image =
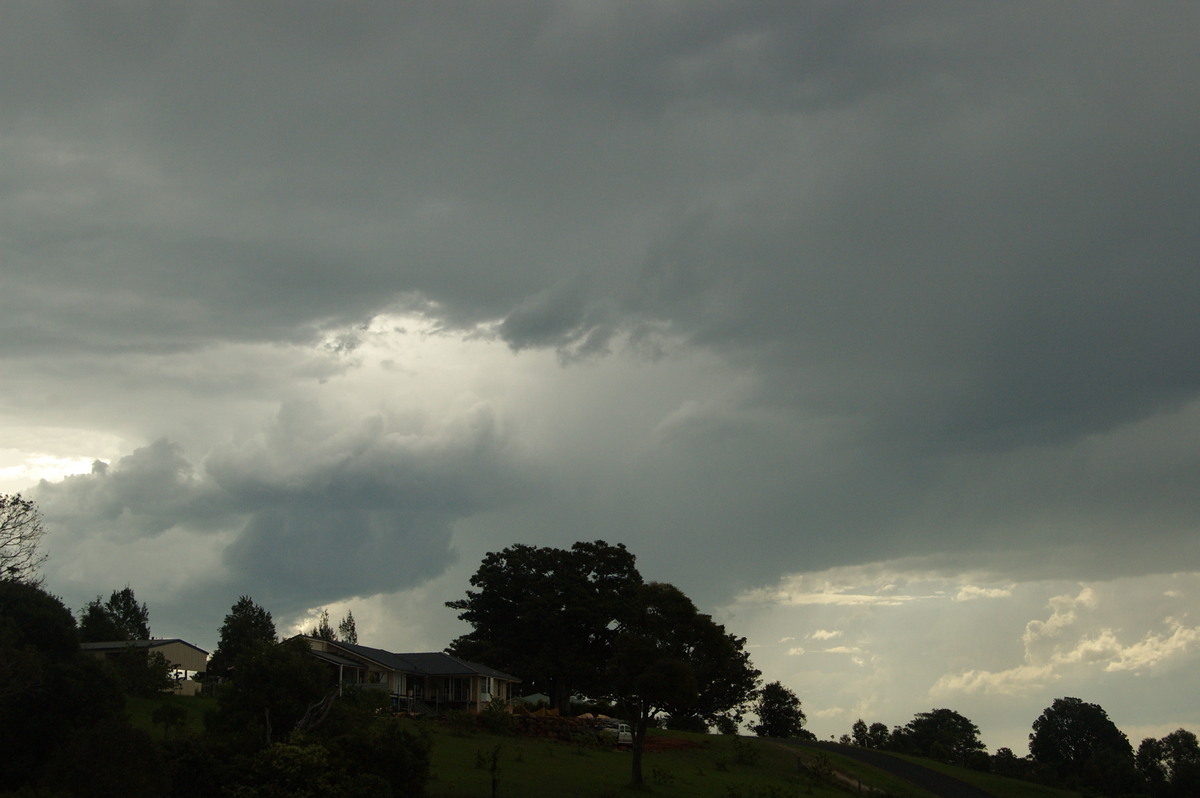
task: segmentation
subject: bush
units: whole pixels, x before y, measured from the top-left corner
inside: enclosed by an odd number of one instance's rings
[[[747,740],[738,737],[733,739],[733,744],[735,760],[738,764],[749,765],[754,765],[758,763],[761,757],[761,751],[758,747]]]
[[[474,714],[464,710],[454,710],[446,713],[444,717],[445,722],[455,736],[468,736],[473,734],[477,731],[479,723],[477,718]]]
[[[480,715],[480,720],[485,728],[492,734],[508,736],[516,736],[518,729],[518,725],[514,716],[510,713],[506,704],[502,700],[495,699],[488,704]]]
[[[390,786],[393,796],[414,796],[423,794],[430,772],[432,741],[426,729],[416,733],[405,727],[411,725],[403,721],[388,718],[378,720],[360,733],[340,737],[327,743],[331,754],[349,772],[377,776]],[[370,793],[377,798],[384,794]],[[366,793],[347,792],[352,795]]]
[[[78,730],[56,754],[46,771],[45,786],[61,789],[77,798],[155,798],[165,793],[169,783],[167,774],[154,744],[146,732],[133,728],[123,719],[112,719],[96,725]]]

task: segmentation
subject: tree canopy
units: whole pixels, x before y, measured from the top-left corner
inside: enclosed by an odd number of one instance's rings
[[[979,737],[979,728],[963,715],[951,709],[942,708],[916,714],[910,722],[891,735],[890,746],[904,752],[962,765],[970,764],[973,757],[986,751],[986,747]]]
[[[238,655],[235,677],[227,684],[223,684],[218,694],[220,713],[214,722],[231,734],[245,734],[266,744],[289,739],[310,709],[328,695],[330,688],[330,676],[320,662],[311,656],[308,643],[299,637],[279,643],[258,641]]]
[[[632,783],[642,784],[641,760],[649,720],[662,712],[677,717],[695,717],[710,725],[731,712],[738,716],[755,691],[760,673],[754,669],[744,648],[746,640],[728,633],[708,615],[700,613],[690,599],[674,586],[663,583],[650,583],[631,588],[631,597],[619,622],[605,679],[608,697],[615,699],[629,713],[633,734]]]
[[[764,686],[758,693],[753,709],[760,721],[751,728],[758,736],[780,738],[792,738],[801,736],[806,719],[800,700],[795,693],[776,680]]]
[[[1136,767],[1146,781],[1152,796],[1170,798],[1200,795],[1200,745],[1195,734],[1181,728],[1159,739],[1146,738],[1140,743],[1135,756]]]
[[[447,650],[452,654],[521,675],[527,688],[546,692],[554,708],[567,709],[572,692],[601,693],[603,672],[611,655],[615,625],[632,599],[632,590],[643,582],[632,554],[622,545],[596,541],[575,543],[569,550],[520,544],[487,555],[471,579],[466,598],[446,603],[474,630],[454,640]]]
[[[79,629],[81,638],[85,642],[96,642],[146,640],[151,638],[148,606],[144,603],[139,604],[131,587],[127,585],[122,589],[111,593],[107,602],[98,595],[82,609]]]
[[[4,759],[5,789],[17,789],[53,769],[51,762],[70,741],[105,720],[119,718],[124,703],[109,670],[98,660],[80,652],[75,620],[61,601],[30,582],[0,578],[0,719],[0,746]]]
[[[327,608],[322,608],[317,624],[310,628],[306,634],[310,637],[327,641],[340,641],[353,644],[358,642],[356,623],[352,613],[348,611],[335,629],[331,622],[329,613]]]
[[[349,644],[358,644],[358,638],[355,619],[351,611],[348,610],[347,613],[339,623],[337,631],[338,639]]]
[[[1073,697],[1058,698],[1034,721],[1029,739],[1030,756],[1035,762],[1052,768],[1067,785],[1084,784],[1104,794],[1118,794],[1125,783],[1135,780],[1132,748],[1125,734],[1116,727],[1101,706]]]
[[[330,622],[329,614],[327,609],[322,609],[317,624],[308,631],[308,636],[318,639],[328,641],[334,641],[338,639],[336,634]]]
[[[40,542],[46,531],[39,510],[34,502],[23,498],[21,493],[10,495],[0,493],[0,579],[7,579],[39,585],[43,582],[38,572],[48,556],[40,550]]]
[[[868,725],[863,719],[859,718],[852,727],[851,737],[853,744],[864,748],[881,749],[888,747],[890,740],[890,732],[886,724],[879,722],[875,722]]]
[[[642,744],[649,721],[663,713],[680,722],[712,724],[732,714],[737,717],[759,682],[745,649],[745,640],[728,633],[671,584],[645,583],[635,565],[635,557],[622,545],[597,541],[576,543],[568,550],[518,544],[486,556],[472,579],[466,598],[446,604],[474,629],[452,642],[449,653],[522,675],[527,687],[548,693],[555,708],[568,709],[572,690],[617,701],[629,715],[633,731],[633,781],[640,784]]]
[[[242,594],[226,616],[220,629],[217,648],[209,662],[209,673],[219,676],[225,675],[243,653],[256,649],[260,643],[274,643],[276,639],[276,629],[270,612],[255,603],[251,597]]]

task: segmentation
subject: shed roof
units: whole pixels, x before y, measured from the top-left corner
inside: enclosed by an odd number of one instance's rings
[[[85,642],[80,644],[81,650],[88,651],[119,651],[131,648],[155,648],[177,643],[187,646],[207,656],[209,652],[179,638],[171,638],[157,639]]]

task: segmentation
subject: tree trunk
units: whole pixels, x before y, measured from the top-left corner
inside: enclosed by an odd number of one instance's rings
[[[558,710],[560,714],[565,716],[570,715],[570,695],[569,686],[565,679],[554,679],[551,685],[550,708]]]
[[[642,764],[642,758],[648,722],[645,705],[640,700],[637,704],[637,717],[632,721],[631,769],[631,786],[639,788],[643,785]]]

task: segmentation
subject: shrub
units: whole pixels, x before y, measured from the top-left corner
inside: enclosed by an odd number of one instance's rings
[[[517,721],[503,701],[494,698],[485,708],[480,715],[480,720],[485,728],[492,734],[508,736],[516,736],[518,729]]]

